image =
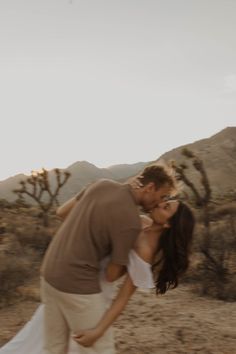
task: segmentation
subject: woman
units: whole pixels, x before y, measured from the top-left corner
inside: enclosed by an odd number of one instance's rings
[[[110,326],[124,309],[129,299],[138,287],[150,288],[155,286],[157,294],[164,294],[170,287],[175,288],[178,284],[178,278],[187,270],[189,262],[189,250],[193,234],[194,225],[195,221],[191,210],[183,203],[173,200],[174,201],[164,202],[152,211],[150,215],[154,223],[147,225],[147,220],[145,226],[138,239],[134,251],[131,251],[130,258],[130,264],[127,276],[114,302],[94,329],[83,331],[74,335],[73,338],[81,345],[86,347],[92,345]],[[141,260],[134,266],[130,267],[134,261],[138,256]],[[140,261],[144,262],[140,267]],[[144,271],[145,267],[147,271]]]
[[[161,294],[165,293],[170,286],[176,287],[178,283],[178,277],[187,269],[188,263],[189,248],[193,234],[194,218],[189,208],[185,205],[175,200],[163,203],[150,214],[151,219],[146,217],[142,217],[143,229],[138,239],[135,249],[130,252],[130,263],[128,269],[128,274],[125,279],[124,283],[113,303],[96,327],[96,328],[78,333],[74,337],[78,343],[84,346],[91,346],[109,327],[123,310],[132,294],[133,294],[137,287],[150,288],[156,287],[156,292]],[[0,349],[0,354],[43,354],[43,305],[40,305],[33,317],[19,333],[8,343],[4,347]],[[101,284],[106,301],[109,304],[111,296],[111,284],[101,280]],[[68,354],[80,353],[77,343],[71,339]],[[152,280],[156,278],[155,282]]]

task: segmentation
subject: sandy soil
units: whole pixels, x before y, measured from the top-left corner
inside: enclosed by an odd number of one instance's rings
[[[205,354],[231,354],[236,353],[236,303],[228,303],[208,298],[199,297],[193,290],[190,285],[182,285],[174,290],[170,291],[165,295],[157,298],[154,294],[150,294],[139,291],[134,295],[125,311],[116,322],[115,327],[115,332],[117,347],[117,354],[192,354],[198,353]],[[17,333],[29,319],[37,306],[37,302],[29,301],[25,300],[0,311],[0,324],[1,328],[0,339],[0,345],[4,344]]]

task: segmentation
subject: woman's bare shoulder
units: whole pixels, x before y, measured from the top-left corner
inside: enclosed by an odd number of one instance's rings
[[[152,263],[153,260],[156,254],[159,247],[160,235],[155,228],[151,227],[150,227],[146,229],[143,229],[138,238],[134,247],[136,252],[143,260],[147,262]]]
[[[151,263],[151,262],[153,258],[153,251],[150,243],[147,237],[147,231],[145,230],[143,230],[137,240],[135,245],[134,249],[139,256],[145,261],[149,263]]]

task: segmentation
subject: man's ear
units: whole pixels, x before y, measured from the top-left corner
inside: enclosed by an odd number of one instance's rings
[[[156,188],[154,182],[150,182],[146,184],[145,189],[147,192],[154,192],[152,191],[156,190]]]

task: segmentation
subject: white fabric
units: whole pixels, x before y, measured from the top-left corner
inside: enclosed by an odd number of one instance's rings
[[[132,280],[134,285],[139,288],[146,289],[150,289],[155,287],[155,285],[153,281],[153,277],[151,268],[151,264],[150,264],[145,261],[133,250],[131,250],[129,254],[129,257],[128,272]]]
[[[110,260],[110,257],[108,256],[101,261],[100,266],[101,271],[100,274],[100,286],[104,297],[108,308],[111,303],[115,292],[114,283],[110,282],[107,282],[105,278],[105,269],[108,264]]]
[[[37,309],[30,321],[23,327],[13,339],[0,349],[0,354],[43,354],[43,316],[44,306],[42,303]],[[78,349],[76,342],[71,339],[69,347],[69,354],[79,354]]]
[[[0,349],[0,354],[43,354],[43,305],[41,304],[36,311],[29,322],[21,329],[15,337]],[[141,259],[135,251],[131,249],[129,259],[128,271],[134,283],[134,285],[140,288],[149,289],[154,287],[153,279],[152,278],[151,265]],[[109,257],[102,261],[101,268],[102,268],[100,284],[101,284],[102,291],[108,305],[109,306],[114,295],[114,290],[113,283],[106,282],[104,276],[104,269],[109,261]],[[71,339],[68,354],[79,354],[77,343]]]

